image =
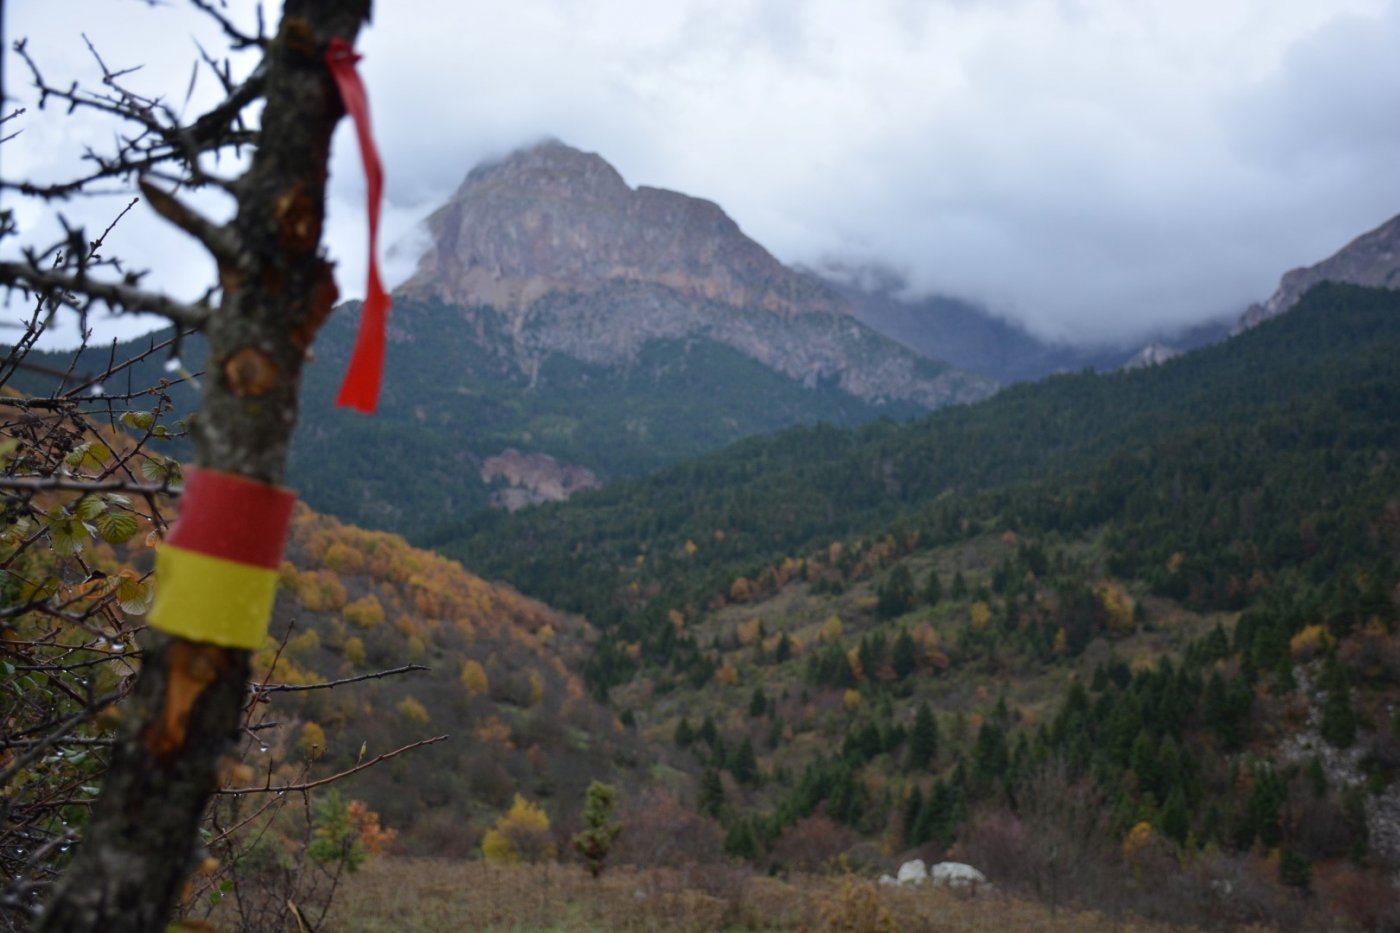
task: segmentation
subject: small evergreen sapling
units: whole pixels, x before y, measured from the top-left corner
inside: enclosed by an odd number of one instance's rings
[[[572,845],[583,859],[586,867],[592,877],[596,878],[601,874],[605,862],[618,835],[622,832],[623,826],[617,823],[609,824],[615,804],[616,791],[614,787],[594,780],[587,789],[584,813],[585,829],[572,837]]]

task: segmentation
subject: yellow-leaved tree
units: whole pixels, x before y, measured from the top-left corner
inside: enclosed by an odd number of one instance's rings
[[[501,816],[483,838],[482,847],[483,856],[489,861],[506,863],[533,862],[555,855],[553,842],[549,832],[549,819],[542,807],[517,794],[509,811]]]
[[[460,677],[461,682],[467,692],[469,699],[473,699],[486,693],[489,688],[489,682],[487,674],[482,665],[474,659],[469,659],[464,665]]]

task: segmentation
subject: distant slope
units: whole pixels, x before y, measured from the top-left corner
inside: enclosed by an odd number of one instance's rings
[[[373,418],[335,408],[334,398],[354,340],[356,305],[339,308],[315,344],[316,361],[304,370],[301,414],[291,449],[288,482],[311,507],[365,527],[422,535],[448,521],[459,521],[491,506],[492,496],[509,489],[507,478],[484,479],[486,463],[511,450],[554,457],[562,471],[581,464],[602,483],[634,476],[728,445],[745,437],[807,423],[859,424],[881,418],[907,419],[924,411],[910,402],[869,405],[822,378],[806,384],[781,375],[720,342],[698,335],[648,341],[623,365],[592,363],[549,352],[534,373],[523,372],[501,344],[509,341],[508,323],[490,307],[466,310],[402,299],[394,309],[380,410]],[[167,376],[163,352],[132,368],[131,385],[150,385]],[[46,393],[57,381],[50,375],[27,370],[14,379],[14,388]],[[197,334],[185,340],[181,359],[196,372],[203,371],[204,341]],[[188,415],[197,406],[197,393],[184,383],[170,390],[179,416]],[[101,371],[112,350],[90,350],[76,367],[79,373]],[[163,332],[116,348],[119,361],[170,334]],[[69,364],[69,354],[32,354],[30,360],[63,372]],[[176,446],[170,453],[187,457],[188,449]],[[137,399],[132,407],[150,406],[155,401]]]
[[[504,481],[482,479],[483,463],[507,450],[546,454],[563,464],[580,464],[605,482],[638,475],[718,448],[748,436],[819,421],[853,425],[882,417],[908,418],[921,410],[908,402],[873,406],[847,394],[828,379],[806,385],[776,373],[720,342],[697,335],[647,341],[626,364],[608,365],[548,352],[533,373],[523,372],[500,344],[509,337],[507,320],[491,308],[462,309],[405,300],[397,307],[381,408],[371,419],[333,407],[334,390],[352,341],[351,315],[339,316],[327,326],[318,345],[318,365],[308,372],[304,394],[304,416],[293,441],[291,480],[313,506],[362,524],[417,534],[484,509]]]
[[[587,612],[596,622],[645,628],[649,603],[626,598],[625,591],[667,593],[665,599],[704,599],[703,593],[723,592],[734,577],[852,535],[877,533],[897,522],[920,528],[929,508],[955,523],[982,495],[1033,483],[1046,489],[1048,498],[1024,503],[1078,524],[1105,520],[1122,501],[1106,495],[1117,475],[1104,464],[1152,466],[1152,449],[1186,457],[1213,435],[1248,441],[1257,470],[1269,464],[1270,443],[1299,443],[1271,427],[1305,410],[1327,438],[1352,423],[1364,450],[1394,450],[1398,438],[1376,423],[1400,407],[1400,294],[1340,286],[1322,286],[1309,295],[1297,312],[1247,336],[1140,371],[1066,376],[1015,387],[980,405],[938,412],[911,426],[880,425],[849,431],[828,428],[800,429],[770,439],[756,440],[639,481],[580,496],[575,502],[491,521],[439,544],[478,572],[504,579],[557,605]],[[1087,493],[1046,485],[1052,480],[1087,484]],[[1325,493],[1346,498],[1360,487],[1342,487]],[[1306,464],[1323,454],[1304,445]],[[1213,458],[1209,470],[1229,468]],[[1198,483],[1216,482],[1209,472]]]

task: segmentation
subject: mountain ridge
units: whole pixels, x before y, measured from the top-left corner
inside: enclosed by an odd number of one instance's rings
[[[866,402],[909,401],[928,409],[977,400],[996,390],[994,381],[923,359],[859,322],[845,296],[814,274],[784,266],[711,201],[659,188],[630,186],[602,157],[550,140],[473,169],[453,197],[427,220],[434,242],[398,293],[410,302],[440,301],[476,319],[478,308],[489,307],[500,317],[508,338],[503,347],[533,383],[544,360],[553,353],[608,367],[631,363],[649,341],[702,336],[731,347],[769,369],[809,387],[823,380]]]
[[[1381,225],[1356,237],[1326,259],[1308,266],[1293,269],[1284,274],[1276,291],[1265,302],[1253,304],[1237,322],[1231,334],[1239,334],[1289,310],[1297,304],[1308,290],[1324,281],[1372,287],[1400,288],[1400,215],[1396,215]]]

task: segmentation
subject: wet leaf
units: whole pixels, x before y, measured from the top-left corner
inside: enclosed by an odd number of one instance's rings
[[[154,422],[154,415],[147,411],[128,411],[122,415],[120,420],[123,425],[134,430],[143,431],[150,429]]]
[[[94,523],[103,539],[109,543],[114,544],[124,543],[139,531],[139,524],[136,517],[126,512],[108,512],[98,517]]]
[[[143,615],[149,610],[154,598],[154,587],[148,578],[144,581],[124,573],[119,580],[115,592],[119,608],[128,615]]]
[[[103,514],[107,509],[107,504],[100,495],[86,495],[78,502],[74,511],[79,518],[85,520],[92,520]]]
[[[99,441],[95,441],[79,445],[65,457],[64,464],[74,471],[91,470],[99,470],[112,458],[112,452],[107,445]]]

